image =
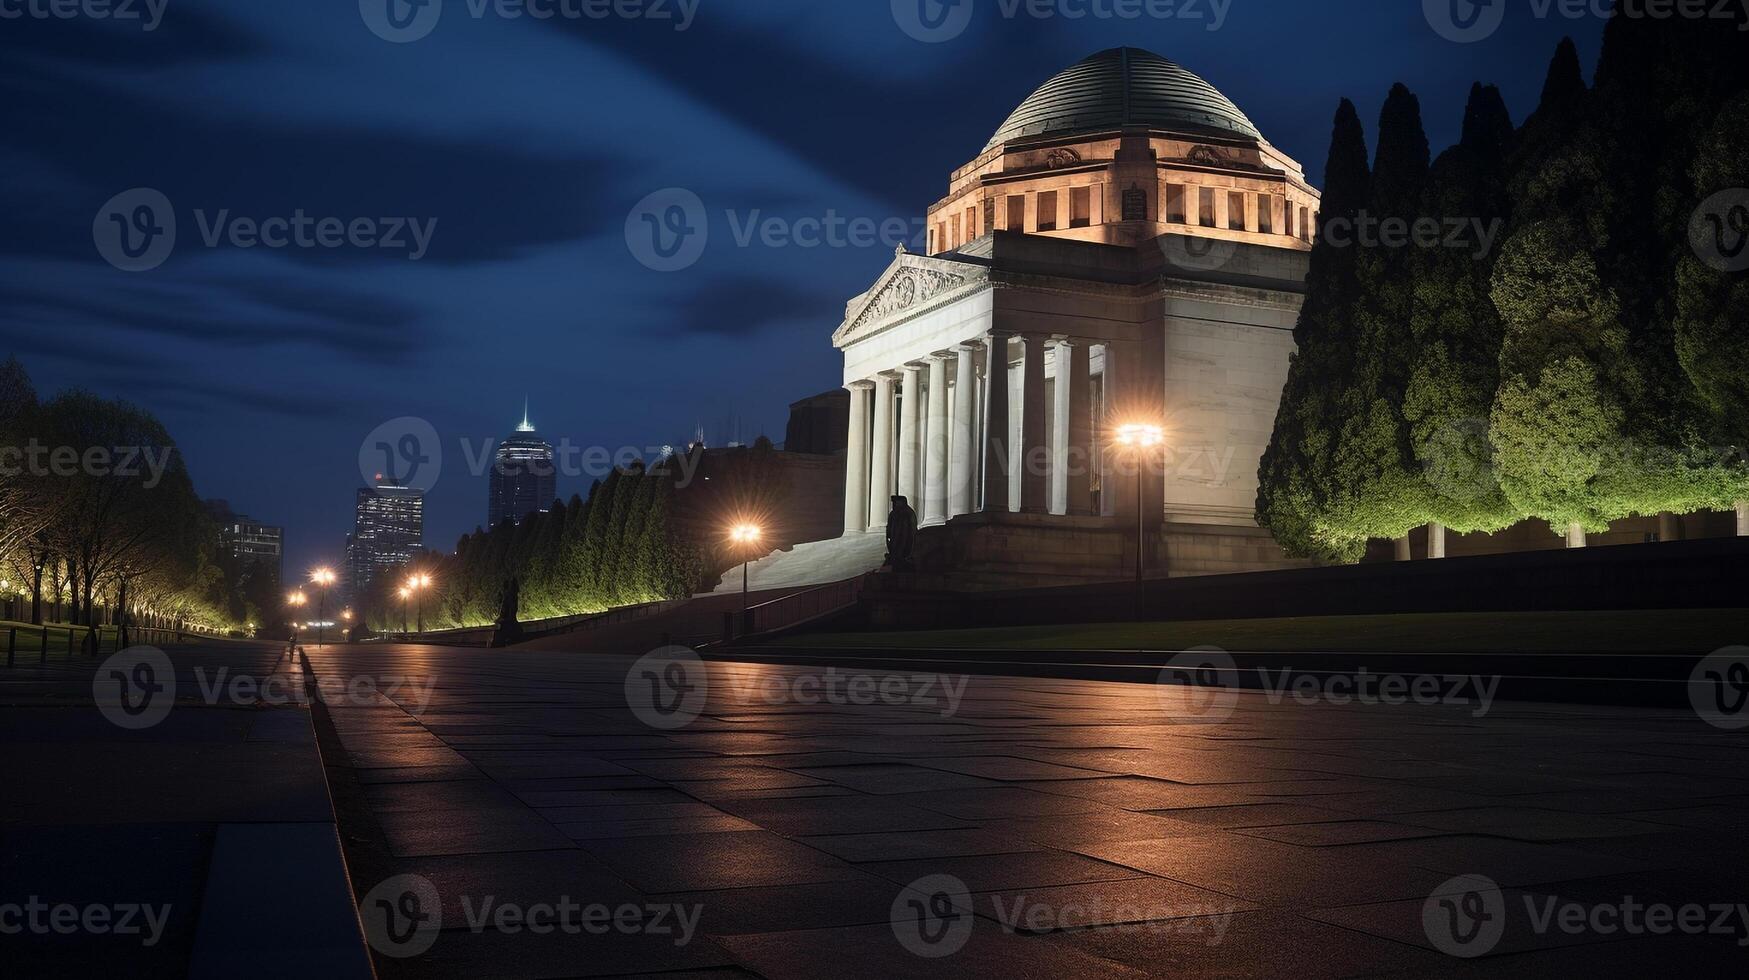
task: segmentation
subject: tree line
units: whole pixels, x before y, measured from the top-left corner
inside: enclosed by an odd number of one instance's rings
[[[198,498],[181,454],[163,425],[151,414],[127,402],[73,389],[41,401],[23,365],[14,357],[0,364],[0,573],[27,599],[31,623],[43,624],[46,606],[63,605],[67,624],[100,626],[104,607],[121,611],[124,619],[149,612],[159,622],[177,622],[236,632],[272,613],[278,586],[229,567],[217,524]]]
[[[426,629],[478,627],[496,623],[506,589],[514,578],[519,592],[518,618],[522,621],[595,613],[621,606],[689,597],[697,590],[705,573],[708,549],[677,511],[677,468],[662,460],[647,468],[641,463],[614,470],[594,483],[587,498],[575,495],[567,502],[555,500],[550,509],[464,535],[450,555],[427,553],[401,572],[383,575],[364,600],[366,625],[377,632],[398,632],[422,622]],[[429,576],[430,589],[402,598],[401,593],[409,578]]]
[[[1622,517],[1730,509],[1749,498],[1749,275],[1749,54],[1739,20],[1611,17],[1593,81],[1588,85],[1570,39],[1554,55],[1537,110],[1515,127],[1496,88],[1472,87],[1459,142],[1432,161],[1416,95],[1397,84],[1384,104],[1371,161],[1355,106],[1344,99],[1336,115],[1321,212],[1293,359],[1271,443],[1261,463],[1257,516],[1292,556],[1357,561],[1371,539],[1396,539],[1425,524],[1466,532],[1494,532],[1530,518],[1600,533]],[[1408,227],[1430,220],[1442,228],[1494,229],[1450,245],[1385,248],[1329,233],[1389,221]]]

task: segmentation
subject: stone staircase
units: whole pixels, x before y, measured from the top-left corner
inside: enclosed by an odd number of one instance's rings
[[[877,569],[883,562],[885,554],[885,531],[874,531],[800,544],[789,550],[777,552],[751,563],[748,569],[750,587],[753,592],[824,585],[843,581]],[[726,571],[719,585],[710,594],[739,593],[742,588],[742,573],[739,565]]]

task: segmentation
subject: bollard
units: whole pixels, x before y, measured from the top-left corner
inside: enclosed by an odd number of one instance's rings
[[[11,668],[14,664],[17,640],[17,626],[8,628],[8,643],[7,664]]]

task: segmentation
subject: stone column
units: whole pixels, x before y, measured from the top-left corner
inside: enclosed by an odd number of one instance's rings
[[[1021,511],[1028,513],[1042,514],[1048,511],[1048,473],[1049,447],[1046,442],[1046,403],[1044,359],[1046,337],[1035,333],[1022,336],[1024,355],[1022,375],[1022,424],[1019,463],[1021,470]]]
[[[950,352],[938,352],[928,358],[929,380],[923,478],[924,504],[922,523],[939,524],[947,521],[948,461],[951,425],[948,410],[947,362]]]
[[[1442,524],[1434,522],[1427,525],[1428,535],[1428,559],[1442,559],[1447,557],[1446,544],[1446,527]]]
[[[948,474],[948,514],[950,518],[971,512],[973,495],[972,490],[974,447],[974,401],[976,390],[974,367],[975,346],[961,345],[956,347],[955,386],[953,390],[950,450]]]
[[[877,376],[874,389],[874,423],[872,461],[871,468],[869,529],[885,529],[890,508],[889,498],[893,491],[892,461],[893,449],[893,424],[894,378],[890,372]]]
[[[922,403],[921,364],[905,364],[900,404],[898,448],[898,494],[905,497],[914,510],[920,510],[919,473],[920,428],[923,420]]]
[[[869,510],[868,443],[868,394],[875,385],[866,381],[856,381],[848,385],[851,397],[846,463],[845,533],[861,533],[866,531]]]
[[[1136,379],[1132,377],[1140,367],[1126,359],[1136,356],[1129,346],[1108,342],[1104,346],[1104,405],[1101,410],[1110,425],[1122,424],[1124,418],[1135,410],[1135,399],[1130,390]],[[1136,478],[1132,453],[1108,451],[1104,456],[1102,511],[1106,516],[1124,516],[1133,521],[1136,507]],[[1113,433],[1104,431],[1100,436],[1110,445]]]
[[[1054,344],[1055,381],[1052,393],[1052,417],[1050,463],[1049,512],[1054,515],[1067,514],[1068,478],[1070,460],[1069,417],[1072,406],[1072,394],[1070,380],[1073,342],[1062,338]]]
[[[1009,475],[1013,462],[1010,446],[1009,420],[1008,350],[1010,335],[991,333],[987,343],[984,426],[982,511],[986,513],[1006,513],[1009,509]]]
[[[1737,535],[1741,537],[1749,537],[1749,500],[1735,502]]]
[[[1659,542],[1671,542],[1681,540],[1682,536],[1680,520],[1674,512],[1662,512],[1658,515],[1659,527]]]
[[[1406,535],[1394,540],[1395,556],[1395,560],[1402,562],[1412,561],[1412,549],[1410,537]]]
[[[1584,527],[1578,523],[1571,523],[1568,528],[1566,539],[1568,548],[1587,548],[1587,533]]]
[[[1095,430],[1092,401],[1091,348],[1085,341],[1074,343],[1071,349],[1070,372],[1069,452],[1071,471],[1068,481],[1067,513],[1072,516],[1089,516],[1093,515],[1092,494],[1092,468],[1095,460],[1094,447]]]

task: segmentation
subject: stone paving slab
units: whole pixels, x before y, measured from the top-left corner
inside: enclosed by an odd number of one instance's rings
[[[374,960],[382,977],[647,975],[764,977],[1489,976],[1525,973],[1644,974],[1662,964],[1710,975],[1745,962],[1738,935],[1663,936],[1540,928],[1524,914],[1525,897],[1596,911],[1636,896],[1669,904],[1749,902],[1744,833],[1749,817],[1749,742],[1676,711],[1500,703],[1484,718],[1465,705],[1305,705],[1241,693],[1224,718],[1187,721],[1183,692],[1132,683],[990,676],[934,678],[965,686],[952,710],[911,700],[810,701],[825,668],[715,662],[688,668],[687,679],[705,691],[697,716],[670,727],[625,686],[633,657],[381,646],[311,654],[318,678],[404,677],[430,687],[430,699],[315,708],[364,925],[414,922],[380,903],[383,885],[423,879],[442,927],[424,952],[380,943]],[[608,935],[543,934],[466,920],[483,895],[527,909],[568,899],[618,908],[697,909],[698,936],[681,947],[634,924]],[[1427,913],[1472,896],[1508,904],[1503,935],[1473,960],[1450,956]],[[873,691],[926,672],[915,664],[902,673],[869,673]],[[456,757],[426,765],[434,740]]]
[[[302,687],[303,674],[279,646],[236,643],[168,647],[140,673],[140,648],[125,652],[126,662],[80,658],[0,669],[0,780],[6,804],[0,811],[0,969],[7,977],[309,977],[337,980],[371,975],[368,957],[349,896],[334,817]],[[40,922],[29,917],[32,904],[44,907]]]

